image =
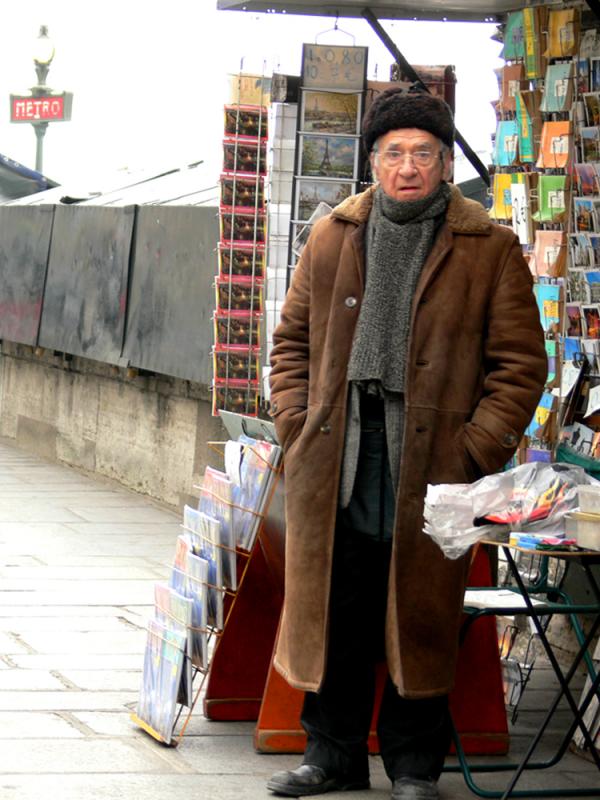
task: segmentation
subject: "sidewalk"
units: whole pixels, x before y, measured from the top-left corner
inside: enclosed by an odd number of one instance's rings
[[[217,723],[204,720],[198,707],[178,748],[165,748],[130,723],[129,712],[135,707],[142,666],[146,619],[151,615],[154,581],[165,579],[179,531],[179,517],[136,494],[21,452],[7,443],[0,443],[0,739],[0,799],[5,800],[112,800],[170,800],[189,797],[210,800],[251,800],[271,797],[263,785],[273,771],[298,765],[298,756],[271,756],[255,754],[252,743],[253,723]],[[600,776],[589,762],[568,754],[558,776],[545,772],[527,780],[529,786],[591,786],[600,783]],[[551,695],[550,680],[541,670],[528,694],[514,738],[517,747],[533,716],[547,706]],[[372,791],[327,795],[333,799],[382,800],[391,792],[378,757],[372,760]],[[446,774],[441,779],[442,800],[473,797],[458,774]]]

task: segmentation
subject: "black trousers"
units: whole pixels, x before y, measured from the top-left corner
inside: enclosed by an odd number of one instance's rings
[[[337,525],[334,556],[330,608],[330,627],[327,669],[323,685],[318,693],[306,693],[301,720],[308,737],[303,763],[318,765],[326,770],[359,781],[369,775],[367,743],[374,702],[376,664],[384,660],[384,636],[388,574],[392,544]],[[385,687],[377,727],[381,755],[387,775],[393,780],[404,775],[420,778],[439,778],[450,743],[450,731],[447,696],[415,700],[402,698],[388,676]]]

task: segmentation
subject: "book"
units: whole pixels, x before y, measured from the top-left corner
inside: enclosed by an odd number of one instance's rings
[[[571,122],[568,120],[560,120],[558,121],[547,121],[543,123],[540,150],[536,166],[541,169],[565,169],[568,165],[571,152]]]
[[[497,166],[512,166],[517,162],[518,142],[519,137],[518,124],[515,119],[510,120],[506,119],[498,122],[495,138],[495,145],[493,159],[493,163]]]
[[[223,172],[220,179],[220,201],[222,207],[242,207],[252,212],[264,208],[265,199],[264,186],[264,178],[259,175],[235,172]]]
[[[535,274],[538,276],[557,277],[564,275],[566,267],[567,257],[567,249],[566,234],[560,230],[537,230],[535,235],[534,254],[533,261]]]
[[[580,38],[581,13],[579,7],[561,10],[549,10],[548,17],[548,28],[547,47],[544,55],[548,58],[563,58],[577,55]]]
[[[560,285],[554,284],[548,284],[536,283],[533,288],[540,315],[540,321],[545,332],[559,333],[560,319],[560,299],[561,289]]]
[[[525,88],[524,81],[524,68],[522,63],[518,62],[517,63],[507,64],[501,69],[501,95],[498,104],[499,111],[516,111],[516,106],[515,96],[518,92]]]
[[[542,121],[539,106],[541,102],[541,91],[537,89],[518,92],[515,97],[516,109],[516,116],[518,128],[518,138],[519,158],[522,163],[533,163],[537,160],[539,149],[539,142],[541,138]]]
[[[566,212],[568,196],[567,195],[567,181],[568,179],[566,175],[556,175],[540,174],[538,180],[538,202],[539,206],[538,211],[534,212],[533,219],[538,222],[557,222],[561,221]]]
[[[540,111],[547,113],[552,112],[564,112],[570,108],[573,100],[573,88],[574,80],[573,61],[548,64],[544,84],[544,91],[540,107]]]

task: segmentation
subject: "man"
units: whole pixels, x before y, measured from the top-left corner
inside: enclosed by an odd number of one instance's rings
[[[285,600],[275,659],[275,666],[291,685],[306,692],[301,721],[309,739],[301,767],[273,775],[267,787],[279,795],[298,796],[369,787],[367,741],[374,700],[375,662],[386,659],[388,671],[377,727],[380,750],[395,800],[434,800],[450,738],[447,700],[454,678],[460,621],[469,556],[450,562],[423,531],[423,500],[428,483],[469,482],[502,468],[513,454],[537,404],[546,376],[545,348],[529,272],[514,233],[491,222],[485,210],[448,184],[455,127],[449,106],[433,96],[392,89],[379,95],[364,119],[363,134],[377,185],[346,200],[314,227],[293,278],[274,337],[271,379],[272,414],[285,455],[286,495],[286,573]]]

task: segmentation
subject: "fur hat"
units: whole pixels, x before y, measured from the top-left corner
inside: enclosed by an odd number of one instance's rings
[[[364,144],[367,152],[371,151],[378,138],[389,131],[404,128],[415,128],[427,131],[437,137],[451,148],[454,142],[455,129],[452,111],[446,102],[439,98],[425,92],[409,90],[394,87],[383,92],[375,99],[365,115],[362,127]]]

